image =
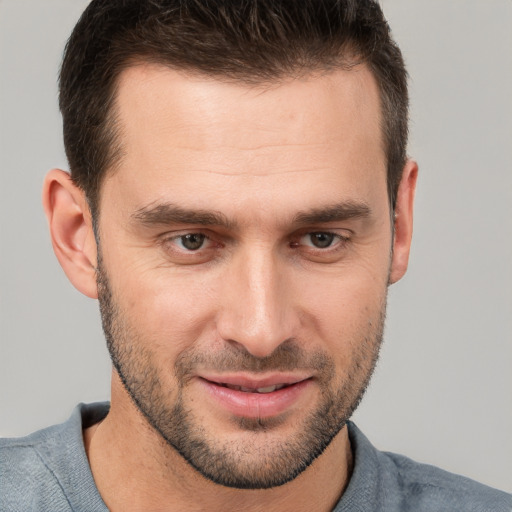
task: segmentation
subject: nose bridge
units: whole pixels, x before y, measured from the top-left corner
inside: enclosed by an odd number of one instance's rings
[[[286,284],[286,274],[277,255],[269,248],[261,245],[240,253],[230,266],[224,296],[230,298],[223,302],[218,321],[219,333],[224,340],[239,344],[256,357],[265,357],[271,354],[281,343],[294,336],[294,314]]]

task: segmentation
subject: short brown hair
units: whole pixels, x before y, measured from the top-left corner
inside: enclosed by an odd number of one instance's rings
[[[390,204],[394,208],[397,191],[406,157],[408,114],[407,76],[401,52],[391,37],[390,30],[377,1],[367,0],[93,0],[82,14],[67,44],[60,74],[60,108],[63,116],[64,142],[73,181],[86,192],[93,217],[97,212],[101,182],[107,171],[114,168],[122,157],[122,150],[116,127],[115,104],[117,79],[123,70],[139,61],[163,64],[167,66],[250,83],[264,83],[287,76],[300,76],[312,71],[325,71],[338,68],[348,69],[356,63],[366,63],[374,74],[379,87],[382,107],[383,131],[388,173],[387,179]]]

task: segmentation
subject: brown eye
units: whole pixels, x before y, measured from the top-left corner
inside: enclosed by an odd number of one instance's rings
[[[330,247],[335,239],[336,234],[325,232],[313,232],[315,233],[310,233],[304,238],[309,238],[311,245],[317,248],[322,249]]]
[[[178,238],[177,241],[184,249],[191,251],[195,251],[199,249],[203,246],[206,236],[200,233],[189,233]]]

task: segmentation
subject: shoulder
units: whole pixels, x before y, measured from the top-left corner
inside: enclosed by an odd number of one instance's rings
[[[465,477],[448,472],[433,466],[416,462],[405,456],[377,450],[353,423],[349,423],[349,434],[354,457],[354,468],[349,485],[336,511],[354,510],[388,512],[439,512],[443,511],[486,512],[512,512],[512,496],[506,493],[481,484]]]
[[[80,404],[66,422],[43,429],[25,437],[8,439],[0,439],[0,478],[1,482],[0,505],[0,512],[30,511],[45,512],[43,511],[64,512],[75,510],[106,510],[95,488],[83,445],[82,430],[84,422],[94,422],[108,413],[108,404],[93,404],[89,406]],[[85,508],[74,505],[77,503],[85,504]]]
[[[396,471],[397,482],[409,510],[463,510],[467,512],[485,512],[495,511],[512,512],[512,496],[506,493],[487,486],[463,476],[451,473],[434,466],[416,462],[404,456],[387,452],[380,453]]]
[[[52,507],[57,507],[56,510],[70,510],[67,506],[67,501],[63,494],[55,474],[45,461],[43,452],[45,451],[45,435],[40,431],[24,438],[8,439],[0,439],[0,472],[2,484],[2,491],[0,495],[0,511],[25,511],[48,510]],[[46,429],[46,435],[50,434],[50,429]]]

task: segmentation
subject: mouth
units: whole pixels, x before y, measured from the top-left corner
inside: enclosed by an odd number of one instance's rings
[[[240,417],[270,417],[279,415],[294,408],[307,396],[313,380],[310,375],[275,375],[264,378],[257,378],[250,376],[236,375],[224,376],[203,376],[198,379],[208,393],[208,396],[214,399],[212,406],[219,406],[225,411]]]
[[[297,384],[301,382],[313,378],[308,374],[276,373],[260,377],[252,374],[232,374],[210,375],[203,375],[199,377],[215,385],[236,391],[265,394],[274,392]]]
[[[263,387],[255,388],[246,387],[241,385],[237,385],[224,383],[217,384],[223,387],[237,391],[241,391],[247,393],[258,393],[262,394],[271,393],[278,390],[288,387],[295,384],[280,384]]]

